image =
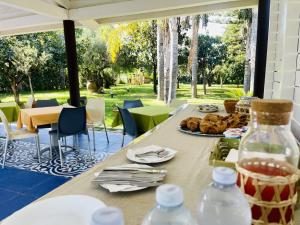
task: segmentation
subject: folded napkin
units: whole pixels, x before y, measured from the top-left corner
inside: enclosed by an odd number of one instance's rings
[[[151,145],[149,146],[138,148],[134,150],[135,154],[143,154],[149,152],[159,152],[165,149],[161,147],[156,145]]]
[[[229,162],[234,163],[238,162],[238,150],[234,149],[231,149],[225,160],[225,162]]]
[[[156,145],[152,145],[148,146],[134,149],[135,150],[131,149],[128,150],[128,154],[132,157],[129,157],[135,160],[133,161],[148,163],[152,163],[160,161],[167,158],[171,158],[175,155],[177,151],[168,148],[164,148]],[[148,153],[157,153],[163,151],[163,150],[167,152],[167,153],[165,156],[161,157],[158,156],[154,154],[155,155],[147,155],[143,156],[143,154]]]

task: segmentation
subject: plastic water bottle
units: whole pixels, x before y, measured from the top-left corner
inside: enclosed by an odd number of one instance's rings
[[[143,221],[142,225],[195,225],[196,223],[188,209],[183,206],[184,197],[183,196],[183,192],[181,188],[175,185],[170,184],[166,184],[158,187],[156,191],[156,200],[157,204],[146,216]]]
[[[203,193],[200,199],[197,209],[197,219],[198,225],[251,225],[251,210],[249,205],[245,197],[236,184],[237,176],[234,170],[228,168],[222,167],[218,167],[213,170],[213,183],[209,185]]]
[[[120,209],[112,207],[104,207],[95,211],[92,216],[91,220],[90,225],[124,225],[123,213],[122,212]]]

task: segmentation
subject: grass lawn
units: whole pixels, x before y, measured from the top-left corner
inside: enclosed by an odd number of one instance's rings
[[[156,100],[156,96],[154,94],[152,90],[153,86],[150,84],[147,84],[138,86],[128,85],[119,85],[111,89],[114,94],[115,94],[114,98],[110,98],[110,90],[105,90],[107,94],[94,94],[90,93],[85,89],[81,89],[81,96],[87,96],[88,98],[102,96],[100,97],[105,97],[106,107],[106,122],[108,127],[110,127],[113,119],[113,115],[112,108],[117,104],[121,106],[124,99],[141,99],[144,105],[163,105],[164,103]],[[222,104],[224,99],[230,98],[230,95],[227,94],[229,91],[237,89],[236,85],[224,85],[223,89],[218,85],[214,85],[207,88],[207,95],[204,95],[203,92],[202,85],[198,86],[198,99],[190,99],[191,88],[189,84],[180,84],[180,87],[177,91],[177,99],[187,99],[189,103],[197,104],[202,103],[215,103]],[[58,91],[38,91],[34,94],[36,99],[45,99],[56,98],[60,104],[66,103],[69,96],[68,90],[62,90]],[[13,94],[0,94],[0,100],[3,102],[7,102],[14,101]],[[21,93],[20,98],[22,102],[26,102],[31,93]],[[129,92],[127,92],[127,88],[129,88]]]

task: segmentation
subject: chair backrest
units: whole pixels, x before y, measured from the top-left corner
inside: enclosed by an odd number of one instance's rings
[[[176,108],[179,107],[184,104],[187,104],[187,100],[183,100],[173,99],[168,105],[168,106]]]
[[[137,100],[124,100],[123,108],[127,109],[132,108],[143,107],[143,104],[141,100],[139,99]]]
[[[34,98],[31,96],[30,96],[27,101],[25,105],[25,108],[32,108],[34,102]]]
[[[4,127],[4,131],[5,131],[7,135],[9,135],[11,131],[11,129],[9,125],[9,123],[5,115],[1,109],[0,110],[0,118],[2,122]]]
[[[119,112],[121,116],[122,121],[124,129],[124,134],[127,134],[133,137],[137,137],[138,136],[137,127],[135,121],[132,116],[128,110],[129,109],[123,109],[119,107],[118,108]]]
[[[99,122],[104,123],[105,117],[105,102],[104,98],[91,98],[87,100],[86,109],[87,113],[88,121],[95,122]]]
[[[80,106],[85,106],[87,103],[87,97],[84,96],[80,97],[80,101],[79,99],[80,103]],[[69,99],[71,98],[67,99],[67,102],[70,106],[71,104],[71,100]]]
[[[49,99],[47,100],[37,100],[35,106],[36,108],[49,107],[55,106],[59,106],[59,104],[56,99]]]
[[[84,107],[80,107],[76,108],[63,108],[60,114],[58,122],[58,129],[59,135],[66,136],[76,134],[83,132],[86,132],[87,128],[86,127],[86,108]]]

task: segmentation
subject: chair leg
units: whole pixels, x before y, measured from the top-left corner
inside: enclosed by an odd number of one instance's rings
[[[67,142],[66,137],[62,138],[64,139],[65,151],[67,151]]]
[[[93,154],[91,154],[90,141],[90,137],[88,132],[87,131],[88,144],[88,148],[90,156]]]
[[[73,137],[73,149],[75,149],[76,136],[74,134]]]
[[[7,136],[5,143],[5,146],[3,155],[3,159],[2,168],[4,168],[5,164],[6,157],[8,145],[9,140]]]
[[[36,145],[38,158],[38,162],[41,163],[41,159],[40,148],[39,137],[38,134],[35,138]]]
[[[125,134],[123,134],[122,143],[121,147],[125,146],[124,145]]]
[[[49,137],[50,135],[50,145],[49,149],[50,147],[49,155],[49,159],[52,160],[53,159],[53,155],[52,144],[52,137],[50,133]]]
[[[102,124],[104,124],[105,134],[106,132],[107,143],[109,143],[109,140],[106,126],[105,122]]]
[[[62,152],[60,140],[58,140],[58,144],[59,150],[60,160],[61,168],[63,168],[63,161]]]
[[[93,124],[92,126],[93,137],[93,141],[94,153],[96,151],[95,144],[95,129]]]

